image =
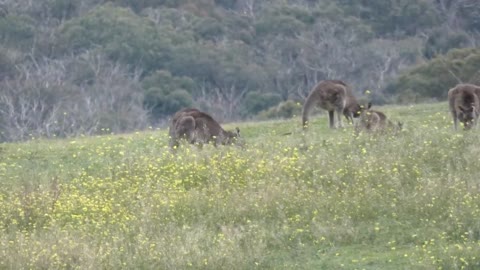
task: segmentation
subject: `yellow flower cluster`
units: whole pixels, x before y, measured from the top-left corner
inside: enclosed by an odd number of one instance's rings
[[[433,104],[420,107],[390,107],[390,115],[402,117],[406,129],[397,135],[373,136],[353,136],[353,129],[331,130],[324,128],[325,117],[314,118],[307,134],[293,132],[290,136],[281,135],[298,122],[278,121],[245,124],[242,130],[247,142],[246,148],[205,146],[201,149],[184,143],[174,152],[167,147],[168,138],[164,130],[132,134],[50,141],[40,140],[19,144],[4,144],[0,150],[0,268],[13,269],[33,268],[124,269],[150,268],[207,269],[290,269],[305,265],[309,268],[352,269],[372,268],[475,269],[479,267],[480,241],[480,196],[478,171],[480,160],[479,136],[475,132],[455,133],[444,115],[435,112],[445,104]]]

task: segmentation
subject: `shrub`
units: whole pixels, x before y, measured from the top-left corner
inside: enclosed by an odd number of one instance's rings
[[[265,119],[284,118],[284,119],[293,117],[301,114],[302,106],[301,104],[295,101],[291,100],[287,100],[287,101],[281,103],[276,106],[272,107],[265,111],[263,111],[257,116],[261,119]]]
[[[254,115],[259,113],[259,112],[267,109],[278,104],[281,100],[281,97],[279,95],[272,93],[264,93],[253,91],[247,94],[245,98],[244,104],[246,114],[250,115]]]

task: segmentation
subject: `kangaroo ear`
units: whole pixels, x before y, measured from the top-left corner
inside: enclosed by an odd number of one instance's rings
[[[240,135],[240,130],[237,126],[235,129],[238,136]]]
[[[372,102],[368,102],[367,107],[367,109],[370,109],[372,106]]]

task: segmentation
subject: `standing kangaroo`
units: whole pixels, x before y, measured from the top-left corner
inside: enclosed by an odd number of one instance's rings
[[[172,149],[178,147],[180,139],[186,139],[189,143],[202,145],[206,143],[212,142],[215,146],[219,144],[223,145],[236,143],[240,136],[240,129],[237,127],[235,132],[231,131],[225,131],[216,120],[208,114],[197,109],[193,108],[187,108],[177,112],[173,117],[169,127],[170,142],[169,144]]]
[[[368,132],[389,131],[399,131],[403,128],[403,123],[399,122],[396,124],[389,120],[386,115],[382,112],[375,110],[371,109],[372,104],[368,103],[367,109],[362,111],[360,115],[360,119],[355,126],[355,130],[358,135],[363,129]]]
[[[454,125],[454,129],[457,130],[458,128],[458,120],[463,124],[465,130],[470,129],[476,125],[479,115],[480,107],[480,87],[472,84],[459,84],[452,88],[448,92],[449,107],[453,118]]]
[[[353,117],[358,118],[362,109],[358,103],[349,86],[341,80],[324,80],[317,84],[308,95],[304,104],[302,114],[302,124],[304,129],[306,129],[308,125],[308,118],[311,111],[314,107],[318,106],[323,109],[328,111],[329,115],[329,128],[335,128],[334,113],[336,111],[338,126],[343,128],[342,119],[342,112],[348,121],[353,122]]]

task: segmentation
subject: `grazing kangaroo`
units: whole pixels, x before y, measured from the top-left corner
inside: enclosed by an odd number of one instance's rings
[[[335,128],[334,119],[334,112],[336,112],[338,125],[339,127],[343,127],[342,120],[342,112],[348,121],[353,122],[353,117],[358,118],[362,109],[361,108],[348,85],[342,81],[338,80],[324,80],[317,84],[308,95],[304,104],[302,114],[302,124],[304,129],[306,129],[308,124],[308,118],[311,111],[314,107],[318,106],[323,109],[328,111],[329,115],[329,124],[330,128]]]
[[[356,134],[358,134],[364,130],[368,132],[389,131],[400,131],[403,127],[403,122],[398,122],[395,124],[387,118],[387,116],[382,112],[375,110],[371,109],[372,104],[368,103],[367,109],[362,111],[360,115],[360,119],[357,123],[355,127]]]
[[[480,107],[480,87],[475,85],[469,84],[459,84],[448,91],[449,106],[453,119],[454,125],[454,129],[457,130],[458,128],[458,120],[463,124],[465,130],[470,129],[476,125],[479,115]]]
[[[200,112],[198,109],[194,108],[185,108],[178,111],[176,112],[172,118],[170,122],[169,129],[169,136],[172,143],[172,138],[176,137],[175,136],[175,128],[176,124],[181,117],[184,116],[189,113],[194,112]]]
[[[240,129],[237,127],[235,132],[231,131],[225,131],[216,120],[208,114],[193,108],[189,108],[178,111],[173,117],[169,128],[170,142],[169,144],[172,149],[178,147],[180,139],[186,139],[189,143],[193,144],[197,143],[201,146],[206,143],[212,142],[215,146],[219,144],[223,145],[236,143],[240,136]]]

